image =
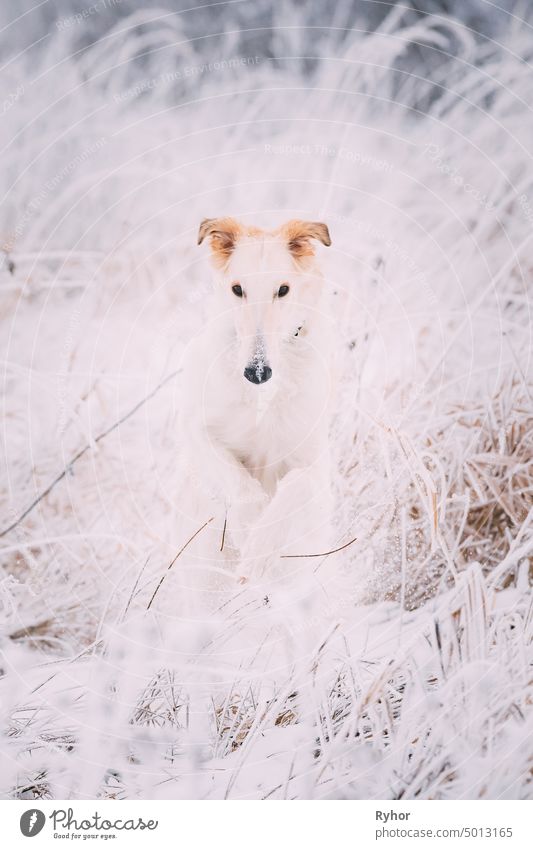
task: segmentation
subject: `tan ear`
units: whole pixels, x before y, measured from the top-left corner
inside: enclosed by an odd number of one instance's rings
[[[319,222],[310,222],[294,219],[286,223],[282,228],[282,234],[287,240],[288,248],[295,259],[313,256],[315,251],[310,243],[310,239],[316,239],[326,246],[331,246],[331,240],[328,228],[326,224]]]
[[[201,222],[198,235],[198,243],[200,246],[206,237],[210,236],[210,244],[215,264],[221,266],[226,264],[234,249],[237,238],[241,235],[242,229],[240,224],[234,218],[226,217],[227,218],[209,219],[205,219]]]

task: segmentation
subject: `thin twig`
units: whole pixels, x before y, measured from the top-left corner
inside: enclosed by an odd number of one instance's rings
[[[0,531],[0,538],[6,535],[20,524],[33,510],[55,487],[67,474],[71,470],[73,466],[92,446],[103,439],[127,420],[133,415],[146,403],[166,384],[181,371],[181,367],[173,372],[165,378],[147,395],[142,399],[128,412],[112,425],[96,436],[92,442],[77,452],[67,464],[62,471],[34,500],[13,523],[6,528]]]
[[[353,538],[353,539],[341,546],[332,550],[320,553],[302,554],[284,555],[280,555],[280,559],[297,558],[308,558],[325,557],[343,550],[352,544],[357,541],[357,537]]]
[[[123,623],[125,619],[129,609],[131,603],[136,592],[141,578],[143,573],[147,566],[150,559],[150,555],[149,555],[141,569],[135,581],[134,585],[127,603],[121,618],[120,622]]]
[[[220,548],[220,552],[222,552],[224,548],[225,539],[227,523],[227,512],[224,519],[224,522]]]
[[[187,541],[178,552],[169,565],[166,571],[162,576],[153,594],[147,607],[148,611],[153,603],[155,597],[168,573],[171,569],[181,554],[196,537],[214,518],[214,516],[209,519],[199,528],[195,532]]]

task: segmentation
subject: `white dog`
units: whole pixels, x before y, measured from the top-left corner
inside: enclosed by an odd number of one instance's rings
[[[244,225],[232,218],[206,219],[200,225],[198,244],[209,240],[215,277],[209,315],[203,331],[189,346],[184,361],[185,383],[180,429],[182,456],[182,539],[209,521],[182,556],[190,566],[194,556],[197,578],[190,569],[187,583],[199,588],[200,572],[229,575],[242,582],[273,574],[277,563],[277,575],[300,567],[307,559],[279,559],[284,555],[303,555],[323,551],[330,545],[330,466],[328,436],[331,383],[330,350],[331,322],[326,306],[325,287],[315,254],[315,243],[331,244],[326,224],[292,220],[272,232]]]

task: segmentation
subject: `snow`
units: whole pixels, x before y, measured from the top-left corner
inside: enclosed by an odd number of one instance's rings
[[[297,3],[259,3],[173,14],[110,4],[79,22],[80,3],[35,10],[4,30],[0,231],[5,251],[2,264],[2,528],[18,524],[1,538],[0,627],[1,795],[28,798],[530,798],[533,763],[532,603],[533,435],[530,290],[533,249],[532,81],[529,25],[476,3],[477,34],[470,19],[424,16],[399,6],[364,19],[343,1],[330,22]],[[338,393],[331,429],[336,499],[334,548],[357,538],[341,552],[294,569],[283,581],[241,587],[207,622],[186,622],[173,615],[173,571],[147,610],[159,581],[184,541],[174,535],[181,490],[176,429],[183,353],[203,319],[209,285],[205,253],[195,245],[200,219],[228,214],[268,227],[292,217],[327,221],[333,245],[321,254],[336,321]],[[17,519],[65,468],[66,474],[22,521]]]

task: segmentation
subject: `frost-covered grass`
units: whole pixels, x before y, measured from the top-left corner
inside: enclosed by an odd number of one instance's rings
[[[530,26],[508,18],[491,41],[449,17],[422,17],[398,6],[369,33],[347,2],[326,23],[297,5],[241,4],[208,14],[137,11],[106,24],[100,14],[81,24],[50,25],[46,39],[26,52],[7,29],[3,90],[0,233],[7,254],[0,272],[2,340],[3,528],[16,525],[1,537],[1,793],[5,796],[68,798],[531,798],[533,770],[532,578],[533,536],[533,425],[530,294],[533,265],[532,56]],[[327,221],[334,244],[323,256],[338,332],[338,391],[332,433],[337,503],[334,549],[357,537],[341,551],[261,588],[236,585],[206,623],[186,623],[172,615],[179,563],[165,572],[185,540],[176,539],[176,514],[182,502],[175,421],[180,402],[180,360],[188,340],[200,326],[209,282],[205,256],[195,243],[200,218],[228,213],[265,226],[294,216]],[[65,475],[20,523],[21,513],[66,469]]]

